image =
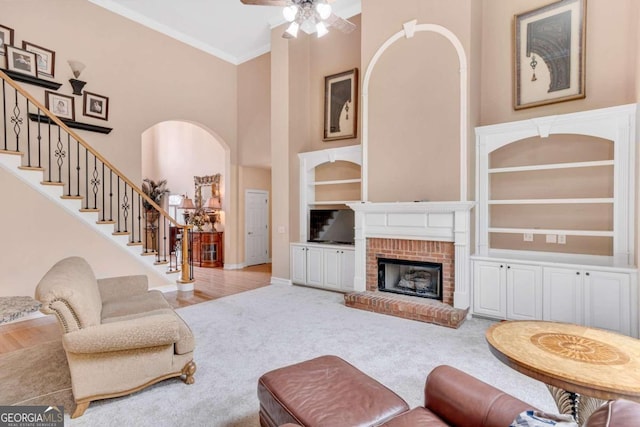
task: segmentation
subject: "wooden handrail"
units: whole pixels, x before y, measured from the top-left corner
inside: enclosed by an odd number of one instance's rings
[[[0,69],[0,77],[23,96],[26,98],[48,117],[58,126],[70,135],[88,151],[92,154],[141,196],[145,200],[157,210],[162,216],[166,218],[174,225],[183,229],[187,226],[180,224],[150,198],[144,192],[113,165],[78,135],[66,125],[56,116],[32,96],[13,81],[13,80]]]

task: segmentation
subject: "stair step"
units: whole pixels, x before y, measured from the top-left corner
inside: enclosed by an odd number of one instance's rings
[[[66,185],[62,182],[61,182],[42,181],[40,183],[41,185],[50,186],[62,186]]]
[[[129,242],[128,244],[127,242],[127,246],[143,246],[143,242]]]
[[[111,234],[115,236],[122,235],[128,235],[131,233],[127,231],[121,231],[119,232],[114,232]]]
[[[100,212],[100,210],[96,208],[82,208],[78,210],[81,212],[90,212],[88,213],[95,212]]]
[[[182,271],[179,269],[175,270],[170,270],[166,271],[166,274],[174,274],[179,273]]]
[[[81,200],[85,198],[82,196],[68,195],[64,195],[60,197],[62,198],[61,199],[77,200]]]
[[[117,222],[114,220],[103,220],[99,221],[96,221],[96,224],[114,224]]]
[[[154,262],[154,265],[165,265],[169,263],[169,261],[158,261]]]
[[[22,170],[35,171],[39,171],[44,172],[45,170],[46,169],[42,167],[30,166],[19,166],[18,169]]]
[[[14,155],[18,155],[23,156],[23,153],[18,151],[8,150],[6,150],[0,149],[0,153]]]
[[[159,253],[156,251],[150,251],[148,252],[144,252],[140,255],[145,256],[155,256]]]

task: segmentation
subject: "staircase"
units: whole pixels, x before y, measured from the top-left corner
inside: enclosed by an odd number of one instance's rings
[[[144,265],[148,271],[157,272],[156,276],[164,278],[168,284],[178,282],[178,290],[193,290],[193,272],[189,260],[190,226],[181,225],[85,141],[6,74],[0,71],[2,86],[0,90],[2,119],[0,125],[0,166],[66,210]],[[169,248],[169,226],[179,227],[183,239],[179,248]],[[144,211],[143,204],[151,205],[150,211]],[[158,218],[148,222],[147,217]]]

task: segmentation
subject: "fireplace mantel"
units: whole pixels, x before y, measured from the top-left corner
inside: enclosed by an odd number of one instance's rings
[[[366,238],[380,238],[453,242],[455,247],[455,277],[454,308],[467,309],[470,305],[470,212],[475,202],[406,202],[384,203],[363,202],[347,204],[355,211],[355,272],[354,287],[356,291],[366,291]]]

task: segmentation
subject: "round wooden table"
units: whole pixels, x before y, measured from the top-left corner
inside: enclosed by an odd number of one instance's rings
[[[507,321],[492,325],[485,333],[491,351],[497,358],[510,367],[528,376],[546,383],[561,412],[572,414],[581,425],[593,411],[605,401],[621,398],[640,402],[640,340],[611,332],[577,325],[542,321]]]

